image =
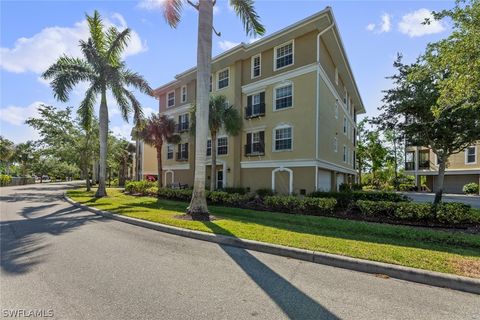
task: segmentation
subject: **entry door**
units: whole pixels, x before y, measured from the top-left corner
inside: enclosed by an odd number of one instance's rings
[[[223,170],[219,170],[217,173],[217,189],[222,189],[223,187]]]

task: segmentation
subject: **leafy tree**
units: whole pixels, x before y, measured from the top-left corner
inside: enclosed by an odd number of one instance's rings
[[[152,114],[146,121],[143,129],[140,134],[144,142],[152,146],[156,149],[157,153],[157,171],[158,169],[157,178],[158,188],[162,188],[162,147],[165,142],[172,143],[180,143],[180,136],[177,134],[175,134],[175,121],[165,115]]]
[[[13,159],[20,164],[20,170],[21,176],[25,177],[30,174],[30,170],[35,159],[36,153],[35,155],[36,147],[34,141],[26,141],[28,142],[18,144],[16,145],[14,154]]]
[[[121,59],[121,55],[128,43],[131,32],[128,28],[120,32],[114,26],[104,31],[104,26],[99,14],[96,10],[92,16],[86,16],[89,26],[90,36],[87,41],[80,40],[80,46],[84,59],[63,56],[43,73],[43,79],[52,79],[51,86],[57,99],[63,102],[68,101],[69,93],[75,85],[81,82],[88,82],[90,86],[86,91],[84,100],[82,101],[78,110],[83,122],[88,121],[92,118],[97,95],[101,96],[99,116],[100,161],[99,184],[95,197],[106,197],[106,184],[105,184],[107,164],[108,122],[107,90],[111,91],[119,107],[124,120],[128,122],[128,117],[133,109],[135,123],[142,117],[142,109],[140,103],[128,88],[130,86],[135,88],[144,93],[151,95],[152,90],[144,78],[138,74],[126,68],[124,63]]]
[[[223,128],[227,135],[232,136],[238,135],[241,129],[243,124],[240,113],[235,109],[233,105],[228,106],[226,97],[223,95],[211,95],[209,103],[209,117],[208,121],[211,138],[211,151],[212,149],[211,158],[212,162],[211,171],[211,181],[210,190],[216,190],[216,167],[217,145],[216,147],[218,133]],[[196,127],[195,106],[191,112],[192,124],[191,129],[191,133],[195,135]]]
[[[183,7],[186,2],[198,11],[197,72],[196,105],[197,103],[196,116],[197,122],[195,140],[195,167],[194,188],[188,212],[194,219],[205,220],[209,219],[205,190],[206,168],[206,152],[208,127],[209,91],[211,70],[212,48],[213,10],[216,0],[199,0],[197,4],[189,0],[169,0],[164,2],[163,10],[164,18],[171,27],[176,28],[180,21]],[[229,4],[240,18],[244,26],[245,32],[252,35],[263,35],[265,30],[254,8],[254,0],[230,0]]]
[[[118,164],[118,175],[119,179],[118,186],[123,188],[125,185],[126,179],[128,175],[128,168],[132,165],[133,159],[132,155],[135,151],[135,145],[126,140],[122,139],[116,146],[115,150],[113,150],[116,160]]]
[[[430,147],[437,156],[439,163],[439,172],[437,180],[437,189],[434,204],[441,202],[443,190],[444,176],[448,157],[460,152],[480,138],[480,106],[463,103],[444,108],[439,105],[440,98],[439,81],[447,76],[447,71],[441,73],[433,72],[427,61],[422,60],[410,65],[403,64],[400,55],[394,65],[397,69],[397,74],[391,77],[394,83],[394,88],[385,91],[384,104],[381,108],[383,118],[396,118],[400,129],[407,139],[414,145]]]
[[[135,180],[138,181],[142,180],[142,173],[141,175],[142,167],[142,155],[143,157],[141,150],[141,139],[142,141],[141,133],[144,128],[145,124],[145,120],[143,119],[139,121],[138,121],[134,127],[132,128],[131,135],[132,137],[135,141]]]
[[[2,136],[0,136],[0,162],[4,162],[3,163],[5,167],[5,172],[8,176],[10,174],[9,169],[9,163],[13,156],[14,156],[15,150],[15,146],[13,142],[8,139],[7,139]]]

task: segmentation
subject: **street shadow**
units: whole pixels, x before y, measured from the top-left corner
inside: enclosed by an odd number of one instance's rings
[[[88,223],[104,220],[106,218],[92,214],[80,213],[81,209],[73,207],[67,207],[48,214],[37,217],[31,218],[31,214],[39,210],[27,208],[20,214],[27,219],[4,221],[0,221],[0,244],[1,248],[0,257],[0,266],[3,271],[9,274],[23,274],[28,272],[36,265],[44,261],[47,257],[45,251],[48,246],[44,238],[48,235],[58,236],[74,230]],[[47,209],[54,205],[47,205],[42,208]]]
[[[340,318],[323,306],[300,290],[283,277],[259,260],[245,249],[224,245],[219,245],[226,254],[251,278],[290,319],[299,319],[303,320],[314,319],[331,320]],[[219,226],[210,222],[204,222],[204,225],[208,227],[211,231],[217,234],[226,234],[234,238],[235,236]]]

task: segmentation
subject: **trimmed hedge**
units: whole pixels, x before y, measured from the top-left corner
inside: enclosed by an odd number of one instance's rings
[[[327,192],[317,191],[309,194],[308,197],[323,198],[333,198],[337,200],[337,204],[336,209],[342,210],[347,208],[354,203],[360,200],[373,201],[382,201],[399,202],[403,202],[410,201],[410,199],[404,195],[398,193],[388,192],[370,192],[364,191],[342,192]]]
[[[374,201],[358,200],[351,209],[356,209],[365,217],[373,217],[382,219],[391,220],[431,223],[437,223],[447,225],[456,225],[475,224],[480,222],[480,217],[469,205],[454,202],[448,203],[442,203],[436,206],[432,204],[424,203],[402,202]]]
[[[267,208],[282,212],[289,213],[307,214],[314,215],[333,215],[336,204],[336,200],[332,198],[301,198],[294,196],[266,196],[264,199],[264,203]]]
[[[0,177],[0,186],[8,186],[12,181],[12,177],[8,175],[1,174]]]
[[[465,194],[472,194],[470,195],[478,194],[479,192],[479,184],[475,183],[469,183],[465,185],[464,184],[463,189],[462,189]]]
[[[141,180],[143,181],[130,181],[125,184],[125,191],[126,191],[133,194],[147,194],[147,190],[151,188],[156,186],[156,183],[145,180]]]

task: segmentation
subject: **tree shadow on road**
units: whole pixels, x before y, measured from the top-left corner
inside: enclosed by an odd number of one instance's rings
[[[250,253],[245,249],[224,245],[219,245],[222,249],[272,300],[290,319],[300,319],[304,320],[311,319],[341,319],[323,306],[300,290],[283,277],[277,273]],[[211,222],[203,223],[212,230],[212,232],[219,234],[228,234],[232,237],[236,237],[226,230]]]
[[[28,207],[23,210],[21,215],[27,219],[0,221],[0,240],[1,244],[0,261],[0,266],[3,271],[9,274],[22,274],[30,271],[33,267],[46,259],[45,249],[49,246],[45,242],[44,237],[48,235],[58,236],[74,230],[88,223],[93,222],[100,221],[106,218],[92,214],[79,214],[82,210],[74,207],[69,207],[58,210],[54,212],[33,218],[30,218],[31,214],[39,211],[34,207]],[[42,206],[47,209],[50,207]]]

